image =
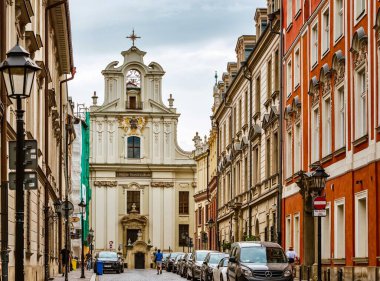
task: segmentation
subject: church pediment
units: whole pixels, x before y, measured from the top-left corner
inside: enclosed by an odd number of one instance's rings
[[[161,113],[172,114],[179,115],[174,113],[170,110],[170,109],[161,104],[158,103],[153,100],[150,99],[149,102],[152,108],[152,111],[155,113]]]
[[[127,226],[129,228],[142,228],[147,224],[148,220],[145,216],[143,216],[138,214],[132,213],[122,217],[121,222],[123,226]]]
[[[119,98],[105,105],[98,107],[94,112],[100,113],[101,112],[111,112],[115,111],[115,106],[116,108],[120,100],[120,98]]]

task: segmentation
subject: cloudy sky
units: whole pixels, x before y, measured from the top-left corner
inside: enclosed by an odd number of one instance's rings
[[[101,72],[107,64],[115,60],[122,61],[121,51],[129,49],[131,45],[131,40],[125,38],[135,29],[136,34],[143,37],[136,42],[136,46],[147,53],[144,59],[146,65],[153,61],[160,64],[166,72],[163,81],[163,101],[167,104],[168,95],[172,93],[175,100],[174,105],[181,114],[178,127],[178,140],[181,147],[187,150],[193,150],[192,138],[197,130],[203,136],[209,132],[212,101],[212,88],[215,82],[214,75],[217,70],[220,79],[228,61],[236,61],[235,48],[237,38],[241,35],[254,33],[253,17],[256,8],[265,6],[266,0],[114,0],[109,1],[99,0],[72,0],[70,4],[74,54],[74,61],[77,71],[75,79],[69,83],[69,91],[75,103],[91,104],[91,97],[94,91],[98,93],[100,105],[103,101],[104,91],[104,81]]]

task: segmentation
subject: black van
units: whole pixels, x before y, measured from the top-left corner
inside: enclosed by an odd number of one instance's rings
[[[293,279],[291,268],[284,252],[280,245],[270,242],[260,242],[254,241],[250,242],[239,242],[232,244],[231,248],[230,257],[227,270],[227,276],[229,281],[256,281],[260,280],[285,281],[292,281]]]

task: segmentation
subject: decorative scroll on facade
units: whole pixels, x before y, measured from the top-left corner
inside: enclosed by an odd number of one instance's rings
[[[172,182],[152,182],[151,185],[153,187],[166,188],[170,188],[174,187],[174,183]]]

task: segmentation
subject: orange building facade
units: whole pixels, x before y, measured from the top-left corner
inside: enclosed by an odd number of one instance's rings
[[[285,249],[292,245],[298,253],[302,262],[304,258],[303,241],[303,200],[296,183],[299,171],[310,171],[312,166],[318,164],[322,166],[329,175],[324,192],[327,200],[327,215],[322,220],[322,262],[325,268],[331,268],[332,278],[336,278],[338,269],[343,269],[343,276],[349,280],[375,280],[380,260],[380,207],[380,85],[380,2],[371,0],[305,0],[283,0],[283,24],[284,42],[283,75],[284,127],[283,138],[284,153],[283,157],[284,173],[282,241]]]

